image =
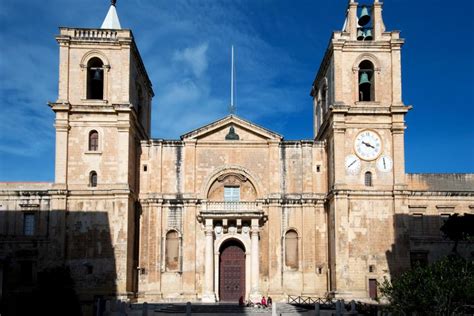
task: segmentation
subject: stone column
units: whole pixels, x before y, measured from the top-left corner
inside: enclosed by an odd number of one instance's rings
[[[213,280],[214,276],[214,265],[213,261],[214,255],[213,243],[214,245],[213,230],[213,219],[206,219],[205,232],[205,268],[204,283],[205,287],[202,299],[202,302],[216,302],[214,291],[214,284]]]
[[[250,299],[254,302],[259,302],[261,298],[259,287],[259,219],[252,219],[251,236],[251,288]]]

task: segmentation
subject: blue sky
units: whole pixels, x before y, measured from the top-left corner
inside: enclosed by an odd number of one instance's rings
[[[122,27],[132,29],[156,94],[153,103],[152,137],[176,139],[186,132],[226,115],[230,96],[229,88],[230,46],[235,44],[237,75],[237,114],[283,135],[288,139],[312,139],[312,103],[309,94],[311,84],[327,46],[331,31],[342,29],[347,0],[127,0],[118,0],[117,7]],[[386,0],[383,13],[387,30],[400,29],[406,42],[402,51],[403,101],[415,108],[407,115],[406,148],[406,172],[474,172],[474,45],[473,28],[474,0],[459,0],[447,6],[445,1]],[[99,28],[108,9],[109,2],[105,0],[56,0],[34,1],[2,0],[0,4],[0,117],[2,124],[0,131],[0,181],[54,181],[54,117],[46,102],[57,99],[58,49],[54,37],[58,32],[58,26]]]

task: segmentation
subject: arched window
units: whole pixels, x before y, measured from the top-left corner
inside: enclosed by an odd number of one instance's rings
[[[92,187],[96,187],[97,185],[97,173],[95,171],[91,171],[89,175],[89,186]]]
[[[374,76],[374,67],[372,63],[367,60],[363,60],[359,65],[359,71],[358,76],[359,80],[358,85],[359,83],[359,101],[375,101],[374,82],[373,78]]]
[[[322,118],[321,103],[322,102],[318,101],[316,109],[316,118],[317,128],[316,132],[319,132],[319,130],[321,126],[322,122]]]
[[[368,171],[365,173],[365,177],[364,180],[365,186],[372,186],[372,173]]]
[[[289,268],[294,269],[298,269],[298,236],[297,232],[293,230],[290,230],[286,232],[285,237],[285,265]]]
[[[166,270],[178,270],[179,260],[179,239],[178,232],[174,230],[170,230],[166,235],[165,256],[165,262]]]
[[[98,144],[99,136],[97,131],[95,130],[91,130],[89,134],[89,145],[88,147],[89,151],[97,151],[98,149]]]
[[[323,115],[327,112],[328,108],[328,106],[327,93],[328,89],[326,85],[322,88],[321,93],[321,99],[322,111]]]
[[[137,88],[137,101],[136,99],[137,105],[136,104],[137,110],[137,115],[139,120],[143,119],[142,118],[143,110],[144,103],[143,105],[143,96],[142,89],[140,85],[138,85]]]
[[[87,99],[103,99],[104,84],[103,63],[101,59],[95,57],[90,59],[87,65]]]

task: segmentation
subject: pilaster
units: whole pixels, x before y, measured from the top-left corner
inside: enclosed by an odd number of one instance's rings
[[[269,258],[268,262],[269,266],[269,295],[274,297],[283,295],[282,284],[282,268],[282,231],[281,227],[282,219],[282,208],[277,202],[271,202],[268,208],[268,233],[271,238],[269,238]]]
[[[216,300],[214,289],[214,264],[213,260],[214,256],[214,240],[213,219],[205,219],[205,254],[204,289],[202,298],[202,302],[215,302]]]
[[[382,3],[381,3],[377,0],[375,1],[374,1],[372,13],[373,13],[373,23],[374,39],[377,40],[381,38],[383,33],[385,32],[385,27],[382,16]]]
[[[357,25],[358,20],[357,13],[358,3],[351,0],[349,4],[347,19],[348,17],[348,27],[350,34],[350,39],[352,40],[356,40],[357,34],[357,29],[358,23]]]
[[[196,289],[196,241],[196,206],[193,202],[186,204],[185,203],[183,221],[183,264],[183,287],[185,296],[191,298],[195,298],[197,294]]]
[[[55,169],[55,187],[59,189],[67,189],[68,163],[68,150],[69,132],[70,128],[69,123],[69,116],[70,104],[66,103],[49,103],[50,106],[56,114],[55,126],[56,130],[56,136]]]
[[[251,285],[250,300],[255,302],[260,300],[261,296],[259,285],[259,252],[259,234],[260,230],[259,225],[259,219],[252,219],[251,228]]]

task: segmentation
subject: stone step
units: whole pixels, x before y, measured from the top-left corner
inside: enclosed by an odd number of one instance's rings
[[[191,311],[192,315],[224,315],[228,316],[239,315],[272,315],[272,307],[263,308],[253,307],[245,307],[234,304],[224,304],[220,303],[214,304],[202,304],[196,303],[191,305]],[[168,304],[148,304],[148,315],[186,315],[186,305],[182,303],[172,304],[166,303]],[[307,309],[280,302],[277,306],[277,315],[287,316],[288,315],[309,315]],[[138,311],[142,309],[141,304],[135,304],[132,308],[134,311]]]

